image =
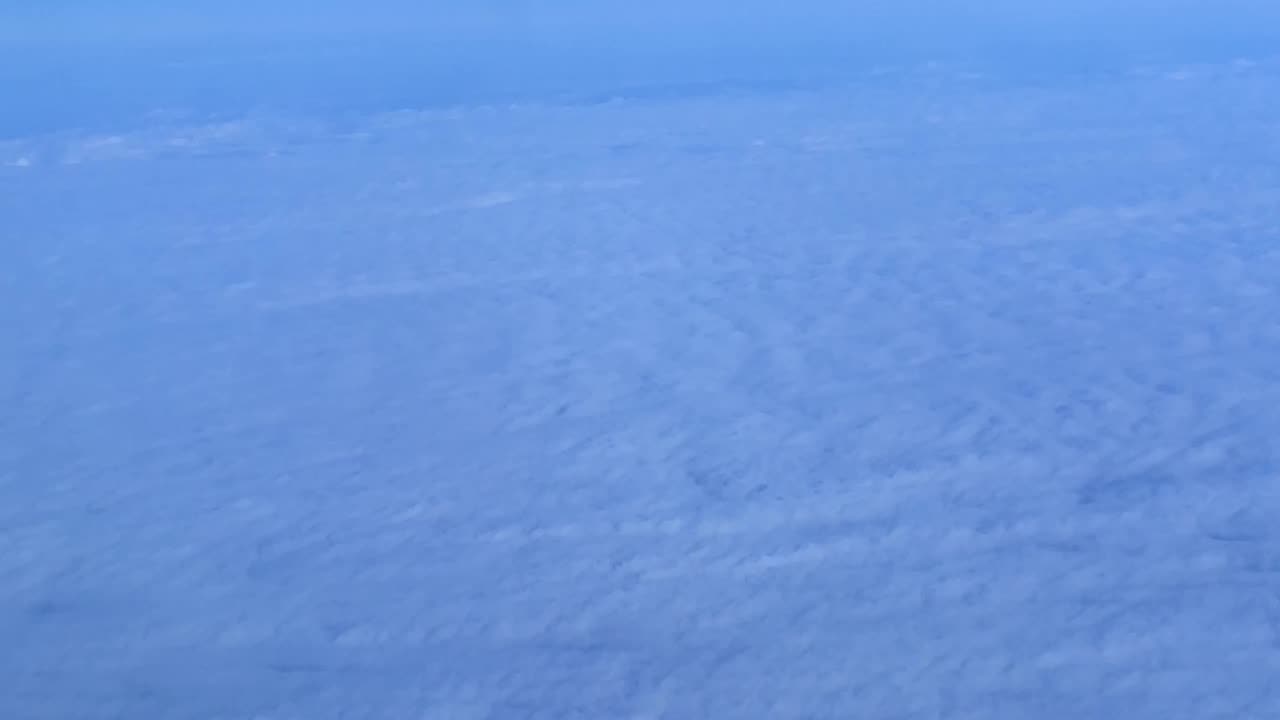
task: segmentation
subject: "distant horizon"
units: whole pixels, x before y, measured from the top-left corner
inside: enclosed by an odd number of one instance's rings
[[[661,91],[668,87],[772,87],[850,79],[879,66],[918,66],[931,63],[974,68],[1000,79],[1052,81],[1083,73],[1116,71],[1142,64],[1212,63],[1266,58],[1280,52],[1280,13],[1246,1],[1227,4],[1252,10],[1197,23],[1193,15],[1128,9],[1104,24],[1095,10],[1038,17],[1031,13],[960,13],[964,5],[910,19],[905,10],[866,15],[811,0],[800,5],[823,10],[803,19],[770,24],[768,3],[749,3],[755,11],[682,17],[670,7],[601,21],[607,14],[560,1],[558,12],[536,13],[515,3],[489,2],[471,13],[409,11],[407,5],[383,2],[366,18],[335,3],[321,3],[316,16],[291,23],[284,9],[259,17],[236,3],[217,13],[163,11],[152,2],[127,3],[114,17],[86,3],[65,1],[18,15],[0,5],[0,20],[10,31],[0,35],[0,78],[17,108],[0,118],[0,139],[79,129],[134,127],[158,110],[217,115],[253,112],[356,113],[480,103]],[[404,23],[390,29],[398,8]]]

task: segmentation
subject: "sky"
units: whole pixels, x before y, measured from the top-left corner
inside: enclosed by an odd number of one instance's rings
[[[113,46],[233,38],[408,33],[427,38],[462,32],[481,37],[513,39],[522,34],[540,35],[549,42],[569,44],[651,37],[651,33],[680,36],[691,33],[707,44],[752,43],[752,36],[785,36],[797,42],[816,35],[878,33],[906,43],[962,44],[964,39],[1009,40],[1018,37],[1088,43],[1090,34],[1122,31],[1133,44],[1208,41],[1219,35],[1263,33],[1268,21],[1280,18],[1280,10],[1262,0],[1165,0],[1134,0],[1125,4],[1092,0],[1027,3],[1010,0],[906,0],[902,2],[838,2],[834,0],[726,0],[627,2],[619,0],[488,0],[413,3],[402,0],[378,0],[371,2],[278,0],[270,3],[201,0],[179,3],[138,0],[111,2],[83,0],[8,0],[0,5],[6,43],[40,46],[71,42]],[[487,50],[501,54],[505,48],[491,45]]]

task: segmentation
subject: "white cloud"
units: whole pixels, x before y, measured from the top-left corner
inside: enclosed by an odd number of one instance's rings
[[[107,706],[127,717],[193,716],[394,717],[471,708],[478,715],[741,717],[1039,716],[1060,699],[1088,716],[1211,717],[1247,698],[1264,710],[1278,704],[1269,592],[1279,543],[1280,391],[1280,236],[1280,75],[1125,76],[1054,86],[959,82],[946,73],[903,75],[835,89],[409,113],[325,125],[262,117],[43,139],[0,147],[0,158],[79,157],[82,168],[8,182],[1,197],[0,314],[10,338],[0,349],[0,453],[31,482],[0,482],[0,579],[9,656],[0,717],[88,716]]]

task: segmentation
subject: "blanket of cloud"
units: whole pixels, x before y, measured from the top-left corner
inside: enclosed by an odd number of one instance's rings
[[[572,103],[558,96],[331,114],[297,106],[154,114],[107,129],[51,123],[0,141],[0,717],[326,720],[330,718],[1137,718],[1280,718],[1280,283],[1280,63],[1240,61],[1104,70],[1079,83],[1014,82],[950,64],[865,72],[815,87],[724,87]]]

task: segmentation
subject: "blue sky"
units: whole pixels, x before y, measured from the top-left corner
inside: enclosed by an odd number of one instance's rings
[[[653,0],[641,4],[616,0],[476,0],[472,2],[408,2],[404,0],[357,2],[338,0],[256,2],[195,0],[179,3],[139,0],[104,1],[100,0],[10,0],[0,4],[0,16],[10,28],[33,39],[70,35],[124,43],[139,37],[195,36],[225,33],[246,35],[263,32],[284,33],[476,29],[487,31],[537,28],[570,31],[620,32],[645,28],[673,31],[690,30],[784,28],[815,31],[821,27],[847,29],[876,27],[908,34],[936,30],[958,35],[1004,30],[1011,32],[1042,32],[1123,26],[1131,28],[1138,42],[1143,28],[1153,33],[1201,33],[1248,28],[1280,17],[1280,12],[1264,0],[1133,0],[1123,3],[1083,0],[1076,2],[1014,2],[1010,0],[907,0],[903,2],[838,2],[834,0],[699,0]]]

